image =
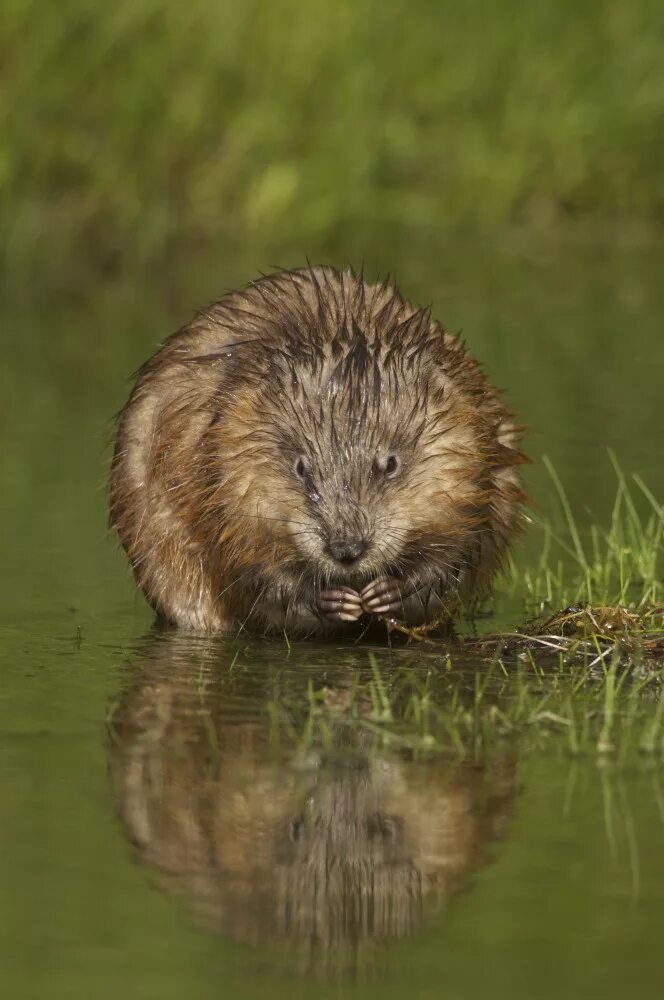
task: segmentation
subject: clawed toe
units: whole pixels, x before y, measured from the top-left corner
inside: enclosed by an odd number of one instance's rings
[[[350,588],[343,586],[334,587],[321,592],[318,603],[319,612],[326,620],[350,622],[357,621],[363,614],[376,615],[398,615],[402,613],[402,581],[386,577],[372,581],[359,594]]]
[[[330,620],[345,621],[356,621],[363,612],[362,603],[358,594],[349,588],[343,587],[338,587],[321,592],[318,604],[321,614]]]
[[[394,614],[400,612],[402,604],[401,582],[391,578],[379,578],[365,587],[360,596],[364,612],[372,614]]]

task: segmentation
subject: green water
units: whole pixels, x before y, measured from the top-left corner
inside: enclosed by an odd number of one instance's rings
[[[664,781],[660,758],[571,756],[556,733],[436,756],[415,754],[381,739],[374,706],[359,699],[353,726],[339,712],[323,735],[311,730],[311,694],[326,688],[342,708],[354,679],[377,667],[381,672],[443,670],[442,659],[401,651],[244,640],[241,645],[158,635],[105,526],[104,481],[110,416],[127,395],[129,373],[199,304],[254,273],[264,261],[196,262],[176,286],[116,287],[40,303],[6,304],[0,321],[3,355],[0,383],[2,558],[0,726],[0,914],[2,995],[18,998],[272,996],[307,995],[509,997],[659,997],[664,970],[659,931],[664,914]],[[407,248],[389,243],[365,259],[368,272],[394,270],[406,295],[434,303],[434,313],[464,336],[530,429],[528,487],[542,510],[555,512],[539,455],[551,455],[581,523],[608,515],[616,484],[605,447],[612,446],[626,471],[637,471],[661,500],[664,495],[661,395],[664,354],[662,246],[610,247],[598,239],[571,245],[522,246],[517,242],[454,243],[413,238]],[[471,699],[476,663],[451,666]],[[502,618],[517,623],[519,596],[497,604]],[[525,563],[537,553],[537,538],[526,538],[517,557]],[[501,704],[519,696],[509,677],[500,688]]]

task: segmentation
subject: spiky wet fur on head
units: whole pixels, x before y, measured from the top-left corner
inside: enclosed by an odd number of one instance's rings
[[[518,520],[522,496],[513,467],[523,459],[516,447],[518,432],[473,358],[423,310],[414,309],[389,284],[369,285],[351,271],[311,268],[268,276],[214,304],[170,340],[142,369],[137,386],[121,417],[111,485],[111,514],[146,594],[167,619],[201,628],[246,619],[261,625],[315,626],[314,594],[332,582],[357,588],[382,575],[397,576],[408,593],[430,588],[450,597],[476,592],[495,572]],[[331,539],[361,539],[367,551],[352,564],[342,564],[327,552]]]

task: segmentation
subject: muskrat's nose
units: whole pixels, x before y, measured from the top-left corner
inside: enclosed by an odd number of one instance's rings
[[[364,553],[367,548],[367,542],[362,537],[353,537],[337,535],[330,537],[326,547],[328,554],[337,561],[343,564],[351,564],[358,560]]]

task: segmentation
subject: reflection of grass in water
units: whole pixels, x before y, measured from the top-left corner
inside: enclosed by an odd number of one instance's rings
[[[289,699],[287,689],[275,694],[268,706],[275,746],[284,742],[306,759],[313,750],[328,752],[350,745],[363,747],[365,752],[392,751],[412,757],[439,755],[479,760],[512,747],[521,753],[547,750],[572,756],[591,754],[620,761],[637,753],[648,756],[664,754],[664,691],[659,677],[652,673],[636,679],[613,662],[598,675],[587,669],[555,672],[541,671],[534,660],[522,660],[511,670],[499,659],[471,672],[446,667],[434,656],[426,666],[379,667],[377,658],[370,654],[371,671],[342,691],[330,685],[310,686],[307,699]]]

